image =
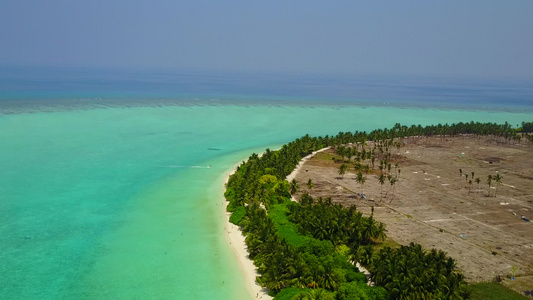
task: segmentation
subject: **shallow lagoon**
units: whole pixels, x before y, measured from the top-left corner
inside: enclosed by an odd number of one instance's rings
[[[66,109],[0,114],[0,198],[0,262],[0,298],[7,299],[244,299],[248,297],[238,265],[224,236],[224,222],[221,196],[223,175],[250,154],[269,147],[273,148],[307,133],[314,135],[335,134],[340,131],[368,130],[391,126],[398,122],[405,124],[451,123],[465,120],[518,123],[529,119],[532,114],[486,111],[348,106],[243,104],[162,105],[152,106],[148,103],[143,106],[85,106]]]

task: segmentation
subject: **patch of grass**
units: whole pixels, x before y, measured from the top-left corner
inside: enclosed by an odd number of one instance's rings
[[[374,250],[374,254],[375,253],[379,252],[382,248],[389,247],[393,249],[400,248],[401,244],[388,237],[382,242],[378,243],[373,246]]]
[[[527,300],[528,298],[513,291],[507,288],[496,282],[486,282],[484,283],[471,284],[469,287],[472,293],[471,300],[499,300],[503,299],[510,300]]]
[[[317,153],[312,157],[315,159],[322,160],[326,160],[331,161],[333,157],[334,158],[341,159],[341,157],[335,154],[331,153],[329,153],[324,151],[322,152]]]
[[[337,155],[331,153],[325,152],[319,152],[314,155],[312,159],[308,161],[308,164],[317,166],[328,167],[332,167],[337,165],[338,164],[334,161],[339,161],[340,164],[341,157]]]
[[[304,245],[310,242],[314,238],[306,236],[300,234],[296,225],[288,220],[287,212],[288,213],[287,202],[282,204],[277,204],[270,207],[269,212],[269,217],[273,220],[276,225],[278,234],[281,238],[286,240],[291,246],[298,247]]]

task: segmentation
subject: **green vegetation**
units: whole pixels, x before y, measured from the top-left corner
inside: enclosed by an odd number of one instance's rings
[[[472,296],[471,299],[476,300],[498,300],[502,299],[511,300],[524,300],[528,299],[528,298],[513,291],[507,288],[496,282],[489,282],[485,283],[472,284],[469,287]]]
[[[342,300],[365,299],[370,299],[385,300],[388,296],[386,290],[382,288],[372,288],[365,284],[360,282],[351,282],[341,287],[338,291],[335,299]]]
[[[254,203],[247,207],[247,216],[242,220],[243,232],[247,233],[246,242],[250,255],[258,269],[261,276],[256,280],[275,294],[286,287],[303,288],[322,288],[333,291],[344,283],[359,280],[367,280],[364,276],[359,276],[356,267],[349,263],[346,257],[335,252],[333,245],[328,241],[319,241],[308,237],[308,242],[298,247],[293,246],[279,235],[277,226],[272,217],[266,215],[266,211]],[[274,218],[278,222],[283,223],[283,207],[276,207],[278,213]],[[301,244],[295,232],[289,230],[289,238],[292,242]]]
[[[286,207],[292,203],[285,203],[272,206],[269,211],[269,217],[273,220],[276,225],[278,235],[283,239],[290,245],[295,247],[299,247],[307,244],[311,242],[312,238],[298,233],[298,229],[297,225],[289,221],[287,214],[290,210]]]
[[[295,179],[293,179],[290,183],[290,194],[293,195],[298,192],[299,188],[299,186]]]
[[[339,167],[338,174],[343,178],[345,173],[346,173],[347,168],[348,170],[348,165],[343,163]]]
[[[420,245],[411,243],[409,246],[402,246],[398,249],[384,248],[373,258],[373,262],[369,268],[372,275],[370,276],[376,285],[383,286],[390,294],[390,299],[467,299],[469,296],[469,291],[465,282],[462,274],[456,271],[456,262],[451,258],[446,256],[444,252],[433,249],[429,252],[424,251]]]
[[[310,235],[319,240],[328,240],[334,245],[344,244],[349,246],[354,253],[357,251],[360,245],[369,245],[375,240],[383,240],[385,237],[385,225],[374,220],[372,216],[368,218],[363,217],[361,212],[356,211],[355,205],[349,208],[345,208],[339,204],[332,204],[331,198],[324,200],[320,198],[316,201],[308,195],[304,194],[299,205],[292,205],[289,207],[290,213],[289,220],[298,226],[300,233]]]
[[[533,131],[533,122],[522,122],[522,127],[517,130],[524,133],[532,133]]]
[[[311,289],[313,290],[303,291],[297,294],[290,299],[295,300],[312,300],[316,299],[325,300],[334,300],[335,298],[335,294],[323,289]]]
[[[291,300],[295,296],[302,293],[309,292],[312,290],[310,289],[288,288],[285,288],[274,297],[274,300]]]
[[[356,169],[366,173],[370,173],[370,162],[374,171],[375,163],[379,162],[379,177],[382,187],[387,179],[391,189],[401,173],[397,165],[391,172],[391,149],[402,147],[395,139],[410,136],[448,135],[452,137],[463,134],[485,135],[497,142],[505,142],[517,138],[517,131],[508,124],[480,123],[471,122],[446,125],[408,127],[397,124],[392,129],[382,129],[369,132],[340,133],[335,136],[315,137],[305,136],[287,144],[277,151],[268,150],[260,157],[254,153],[238,167],[227,183],[225,197],[229,202],[227,210],[232,212],[231,221],[242,227],[250,257],[258,269],[257,283],[269,290],[278,299],[330,299],[466,299],[470,296],[462,275],[455,269],[455,262],[441,251],[433,250],[428,252],[419,245],[402,246],[396,249],[375,245],[386,238],[384,225],[371,217],[365,217],[353,207],[347,208],[332,203],[330,199],[314,199],[307,194],[302,197],[301,203],[290,202],[291,196],[299,188],[296,181],[289,183],[285,179],[304,156],[327,146],[334,146],[343,164],[354,160]],[[377,287],[366,286],[366,277],[354,267],[353,261],[358,261],[372,272],[372,278]],[[366,141],[374,141],[372,149],[365,149]],[[308,191],[314,187],[310,178],[307,183]],[[358,182],[363,186],[365,177],[361,174]],[[344,147],[351,142],[354,147]]]
[[[238,226],[246,214],[246,210],[243,206],[239,206],[234,209],[232,214],[229,219],[230,222]]]
[[[335,160],[336,156],[333,154],[326,152],[319,152],[314,155],[313,159],[315,159],[327,161]]]

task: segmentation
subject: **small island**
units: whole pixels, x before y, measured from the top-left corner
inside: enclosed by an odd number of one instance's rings
[[[471,122],[430,126],[403,126],[399,124],[390,129],[375,130],[371,132],[340,133],[335,136],[316,137],[304,136],[275,151],[268,150],[262,155],[253,154],[237,168],[226,184],[227,209],[231,214],[230,221],[239,226],[246,237],[249,258],[253,260],[259,274],[256,281],[277,299],[474,299],[480,292],[502,288],[504,293],[513,294],[498,284],[486,286],[471,283],[527,275],[531,269],[531,251],[516,246],[512,243],[527,243],[532,227],[517,226],[520,237],[506,231],[499,237],[490,236],[483,240],[486,229],[499,225],[485,223],[493,219],[503,221],[495,212],[493,202],[500,200],[505,202],[495,204],[503,215],[509,209],[519,210],[520,205],[532,207],[527,196],[519,203],[502,199],[502,186],[512,177],[500,167],[497,173],[494,169],[509,151],[526,162],[531,162],[531,123],[523,123],[521,128],[514,128],[508,124],[478,123]],[[526,173],[521,189],[514,186],[513,193],[532,196]],[[529,225],[528,218],[515,212],[511,221]],[[300,162],[300,171],[287,178]],[[486,244],[498,237],[498,246]],[[464,259],[466,253],[481,260]],[[515,268],[506,272],[506,262]],[[526,288],[532,284],[523,276]],[[522,164],[525,173],[532,168]],[[309,158],[317,150],[323,151]]]

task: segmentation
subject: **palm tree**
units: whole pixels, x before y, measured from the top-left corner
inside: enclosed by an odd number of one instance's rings
[[[312,289],[311,291],[301,292],[292,297],[291,299],[298,300],[333,300],[334,298],[332,293],[330,293],[323,289]]]
[[[501,185],[501,181],[503,178],[498,172],[493,178],[499,186],[500,183]],[[496,195],[497,189],[495,189],[494,197],[496,197]]]
[[[461,189],[462,187],[462,178],[463,172],[461,168],[459,170],[460,175],[460,179]]]
[[[356,179],[357,183],[359,183],[361,186],[361,194],[364,194],[363,186],[366,180],[366,176],[363,176],[362,172],[358,172],[357,175]]]
[[[310,177],[307,183],[307,188],[310,190],[313,188],[314,184],[311,178]]]
[[[490,191],[492,180],[493,179],[492,175],[488,175],[487,178],[487,182],[489,187],[488,192],[488,196],[490,196]]]
[[[478,185],[478,191],[480,188],[480,179],[478,176],[475,180],[475,181]],[[477,190],[476,193],[478,192]]]
[[[397,182],[397,178],[395,176],[389,175],[388,179],[389,179],[390,186],[391,186],[389,190],[390,192],[394,187],[395,183]],[[389,203],[391,203],[394,198],[394,194],[393,192],[391,199]]]
[[[347,165],[343,163],[343,164],[340,165],[338,170],[338,174],[341,175],[342,179],[348,167]]]
[[[299,188],[297,181],[294,178],[290,183],[290,194],[293,195],[297,193]]]
[[[357,256],[357,260],[361,265],[366,266],[370,266],[372,262],[372,258],[374,250],[373,246],[371,245],[365,245],[367,246],[362,246],[358,248],[356,256]]]
[[[340,156],[341,156],[342,161],[344,162],[344,158],[346,154],[346,147],[343,145],[340,146],[336,148],[336,153]]]
[[[385,182],[385,178],[386,178],[382,172],[378,177],[378,180],[380,184],[380,201],[382,201],[382,189]]]
[[[374,239],[383,241],[386,237],[386,231],[387,231],[384,223],[378,222],[376,228],[374,228]]]

